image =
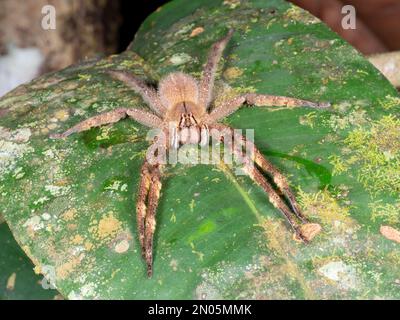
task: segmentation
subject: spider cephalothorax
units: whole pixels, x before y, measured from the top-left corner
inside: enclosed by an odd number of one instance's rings
[[[199,89],[196,80],[190,76],[183,73],[178,72],[170,74],[161,80],[158,93],[161,101],[167,107],[164,119],[165,122],[169,124],[169,128],[170,146],[176,149],[181,145],[190,143],[204,145],[208,143],[209,137],[207,126],[203,124],[203,119],[206,113],[206,106],[199,104]]]
[[[287,106],[291,107],[304,106],[321,109],[329,107],[329,103],[316,103],[295,98],[252,93],[240,95],[219,105],[213,105],[213,89],[217,63],[234,31],[230,30],[227,35],[213,45],[199,81],[189,75],[178,72],[169,74],[160,81],[157,91],[135,76],[121,71],[110,71],[109,74],[115,79],[122,81],[140,95],[153,112],[148,112],[141,109],[127,108],[123,107],[92,117],[81,122],[61,134],[53,134],[52,138],[63,138],[75,133],[87,130],[93,127],[116,122],[126,117],[131,118],[150,128],[159,128],[162,133],[166,133],[167,139],[162,139],[156,136],[150,148],[156,147],[161,150],[177,149],[184,144],[199,144],[203,146],[209,143],[210,137],[224,142],[232,154],[242,158],[245,171],[266,193],[271,203],[284,215],[299,238],[307,243],[319,230],[319,224],[310,224],[302,212],[286,179],[272,163],[268,161],[252,143],[236,132],[230,127],[218,122],[244,105],[265,106]],[[146,157],[141,170],[141,177],[136,204],[138,233],[143,257],[146,261],[148,277],[152,275],[153,252],[152,253],[153,239],[156,223],[155,215],[160,196],[162,171],[164,163],[152,161]],[[262,173],[267,172],[284,196],[282,198]],[[254,151],[251,156],[244,154],[242,145],[251,144]],[[229,139],[223,138],[228,132],[235,140],[235,144]],[[301,221],[300,226],[296,220]]]

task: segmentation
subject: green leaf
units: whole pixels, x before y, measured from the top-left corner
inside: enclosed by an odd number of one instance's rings
[[[0,170],[2,211],[16,238],[38,269],[47,266],[55,267],[57,288],[66,298],[220,298],[295,299],[360,298],[399,298],[400,248],[398,243],[400,192],[399,99],[396,91],[381,74],[351,47],[311,15],[285,2],[276,0],[242,1],[189,1],[177,0],[167,4],[147,19],[127,52],[101,60],[89,61],[40,78],[15,90],[0,100],[2,156]],[[248,177],[236,175],[234,169],[226,166],[184,165],[171,166],[167,170],[158,211],[153,279],[147,279],[136,235],[135,202],[140,168],[147,146],[145,128],[129,120],[71,136],[64,140],[49,140],[49,133],[61,131],[92,115],[121,106],[145,107],[139,96],[103,72],[109,69],[120,69],[157,81],[168,72],[179,70],[199,76],[209,48],[233,26],[236,31],[225,52],[218,75],[215,94],[218,99],[242,92],[260,92],[334,103],[331,111],[318,111],[302,108],[244,108],[226,119],[226,123],[238,128],[255,130],[255,144],[289,179],[305,212],[311,220],[322,225],[322,231],[308,246],[293,240],[292,232],[279,212],[268,202],[268,198]]]
[[[41,285],[42,277],[34,274],[33,269],[33,264],[26,256],[12,236],[11,232],[5,223],[1,223],[1,215],[0,217],[0,242],[2,246],[0,253],[0,300],[11,299],[52,299],[57,295],[57,291],[53,290],[44,290]]]

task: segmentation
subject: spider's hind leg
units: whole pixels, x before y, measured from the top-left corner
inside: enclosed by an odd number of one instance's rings
[[[300,208],[296,201],[295,197],[282,174],[260,154],[253,144],[252,145],[255,151],[253,157],[250,157],[243,152],[243,146],[244,138],[240,135],[235,134],[233,129],[227,126],[217,124],[219,125],[212,126],[219,132],[224,132],[225,134],[218,136],[225,138],[230,135],[234,141],[229,141],[224,139],[224,144],[228,146],[233,154],[238,158],[239,158],[244,166],[244,169],[251,179],[261,187],[268,196],[270,202],[284,215],[294,231],[297,237],[307,244],[320,230],[320,225],[309,223],[307,219],[302,213]],[[293,210],[291,210],[259,170],[255,167],[254,163],[255,163],[269,174],[271,175],[277,185],[287,198]],[[299,225],[296,220],[296,216],[303,223]],[[211,132],[215,138],[216,136],[212,129]]]
[[[251,147],[253,151],[252,155],[252,159],[258,167],[259,167],[272,178],[274,182],[281,191],[288,202],[292,210],[302,223],[309,223],[308,219],[303,213],[289,184],[286,178],[270,161],[266,159],[258,149],[253,142],[247,140],[244,136],[240,134],[236,134],[235,141],[239,142],[243,146]]]
[[[247,147],[251,148],[253,152],[251,153],[252,161],[258,166],[266,173],[271,176],[274,182],[281,191],[290,205],[292,210],[302,223],[309,223],[308,219],[303,213],[289,184],[285,176],[269,161],[265,158],[255,145],[254,143],[248,140],[242,135],[234,131],[234,129],[226,125],[218,124],[218,127],[222,128],[222,130],[227,130],[231,131],[234,136],[235,142],[239,144],[242,147]]]
[[[292,190],[289,185],[287,180],[272,163],[267,160],[254,145],[254,160],[257,165],[264,171],[271,176],[276,185],[277,185],[284,195],[289,203],[295,215],[299,218],[302,223],[309,223],[308,219],[303,213],[300,207]]]
[[[296,221],[293,217],[293,213],[270,184],[256,167],[252,166],[247,166],[246,164],[245,168],[250,178],[254,181],[267,193],[269,201],[271,202],[273,206],[279,210],[285,217],[294,231],[297,237],[301,239],[304,243],[308,243],[310,240],[308,236],[304,234],[302,229],[300,225]]]

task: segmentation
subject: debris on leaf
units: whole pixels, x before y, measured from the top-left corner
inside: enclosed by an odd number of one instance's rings
[[[13,272],[9,278],[8,277],[6,288],[9,291],[13,291],[15,287],[16,277],[17,276],[15,272],[14,273]]]
[[[380,229],[380,233],[386,238],[395,242],[400,243],[400,231],[392,227],[388,226],[381,226]]]
[[[311,241],[322,229],[322,228],[319,224],[315,223],[308,223],[306,224],[305,224],[300,227],[302,235],[304,236],[306,240]],[[300,242],[302,242],[298,235],[294,234],[293,237],[294,240]]]
[[[195,27],[197,28],[193,29],[190,35],[190,37],[194,37],[200,34],[204,31],[204,28],[200,27]]]

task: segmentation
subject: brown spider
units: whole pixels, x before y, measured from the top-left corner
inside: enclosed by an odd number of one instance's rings
[[[148,127],[161,129],[168,138],[164,139],[155,138],[150,148],[156,145],[166,151],[170,149],[177,149],[186,144],[194,144],[205,145],[209,143],[210,137],[224,142],[230,149],[232,153],[244,157],[244,168],[249,177],[259,185],[269,197],[269,201],[284,215],[294,230],[297,237],[307,243],[319,230],[318,226],[312,233],[303,230],[318,224],[311,224],[303,214],[286,179],[271,162],[266,159],[256,147],[231,128],[217,122],[239,109],[243,104],[258,106],[287,106],[291,107],[304,106],[323,109],[329,107],[330,103],[318,103],[287,97],[250,93],[238,96],[209,110],[213,100],[212,95],[217,64],[221,57],[223,52],[234,31],[230,30],[227,35],[213,45],[199,82],[189,75],[178,72],[168,74],[161,80],[157,91],[135,76],[119,71],[109,71],[112,77],[121,81],[138,93],[148,105],[154,113],[132,108],[120,108],[94,116],[79,123],[61,134],[53,134],[51,138],[62,138],[94,127],[117,122],[127,116]],[[137,218],[137,225],[142,254],[147,266],[147,273],[150,278],[152,274],[153,250],[153,239],[156,223],[155,216],[160,196],[163,163],[153,163],[146,157],[141,169],[141,177],[136,204]],[[242,149],[243,145],[234,147],[232,141],[223,138],[227,131],[238,141],[252,145],[254,151],[251,158],[243,154]],[[263,175],[261,170],[269,174],[286,199],[286,203]],[[296,218],[301,221],[302,226],[297,225]]]

